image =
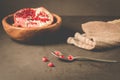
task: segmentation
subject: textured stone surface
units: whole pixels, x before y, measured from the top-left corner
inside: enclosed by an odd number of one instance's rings
[[[70,36],[75,35],[73,34],[77,31],[82,32],[79,25],[87,21],[96,20],[110,20],[118,18],[119,17],[89,17],[71,16],[62,16],[63,22],[63,23],[60,30],[56,33],[50,36],[45,37],[44,39],[39,39],[35,41],[37,42],[32,42],[31,44],[27,44],[19,43],[9,38],[9,37],[4,31],[2,28],[2,26],[0,26],[0,80],[59,80],[57,79],[62,80],[120,80],[120,63],[103,63],[86,61],[82,61],[66,62],[61,61],[57,59],[52,55],[50,53],[51,50],[59,50],[65,54],[65,55],[69,55],[69,54],[77,56],[83,56],[90,57],[107,59],[116,60],[120,61],[120,47],[109,49],[102,50],[98,51],[89,51],[81,49],[71,45],[68,45],[66,42],[67,37]],[[41,60],[43,56],[47,56],[48,57],[50,61],[54,63],[55,67],[49,67],[46,65],[50,62],[46,62],[46,63]]]

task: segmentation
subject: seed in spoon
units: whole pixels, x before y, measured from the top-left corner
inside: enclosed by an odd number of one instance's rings
[[[54,51],[54,54],[58,56],[58,57],[63,59],[64,58],[66,57],[59,51]]]
[[[66,57],[63,55],[59,55],[59,59],[60,58],[64,59]]]
[[[71,60],[69,61],[73,60],[73,56],[71,55],[70,54],[67,58],[69,59],[67,60]]]
[[[61,54],[61,52],[59,51],[54,51],[55,55],[60,56]]]

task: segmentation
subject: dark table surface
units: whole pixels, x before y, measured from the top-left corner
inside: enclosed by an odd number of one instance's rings
[[[0,80],[120,80],[120,63],[104,63],[87,61],[83,61],[65,62],[61,61],[56,58],[52,55],[50,53],[51,50],[59,50],[63,52],[64,54],[69,55],[69,54],[77,56],[83,56],[87,57],[100,58],[107,59],[116,60],[120,61],[120,47],[116,47],[116,48],[94,51],[89,51],[79,48],[76,47],[72,45],[67,44],[66,41],[67,37],[69,36],[73,36],[75,32],[82,32],[80,25],[88,21],[97,20],[105,20],[103,21],[111,20],[119,18],[120,17],[114,16],[108,17],[102,16],[98,17],[82,16],[61,16],[63,20],[63,22],[59,31],[53,35],[46,38],[47,39],[42,42],[44,43],[38,43],[41,41],[37,40],[38,41],[37,43],[27,44],[19,43],[13,40],[6,34],[1,25],[0,30]],[[44,56],[48,57],[50,61],[45,63],[41,60]],[[50,62],[53,62],[55,65],[55,67],[49,67],[46,65]]]

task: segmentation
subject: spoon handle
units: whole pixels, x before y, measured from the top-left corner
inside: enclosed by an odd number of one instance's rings
[[[114,63],[119,61],[113,60],[101,59],[94,58],[82,57],[74,57],[74,59],[79,60],[92,61],[99,62],[103,62]]]

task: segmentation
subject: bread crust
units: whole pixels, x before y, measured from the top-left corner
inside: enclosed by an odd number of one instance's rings
[[[76,35],[72,38],[71,39],[69,38],[67,42],[70,44],[72,44],[78,47],[89,50],[96,49],[107,48],[111,47],[118,46],[120,45],[120,18],[119,20],[115,20],[106,22],[102,21],[93,21],[87,22],[83,24],[82,25],[82,29],[84,32],[84,34],[86,36],[82,36],[83,34],[78,33],[78,32],[74,34]],[[89,46],[88,42],[89,43],[90,41],[92,46]],[[81,43],[83,44],[80,44]]]

